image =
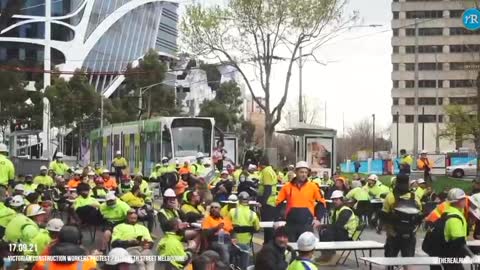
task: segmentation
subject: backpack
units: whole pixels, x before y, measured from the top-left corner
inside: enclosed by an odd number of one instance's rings
[[[430,256],[440,256],[449,250],[444,250],[447,244],[444,234],[446,223],[450,218],[456,218],[460,219],[464,223],[460,216],[456,214],[448,215],[448,213],[444,213],[439,219],[434,222],[432,226],[428,229],[422,244],[422,250]]]
[[[174,190],[175,190],[175,186],[176,186],[179,180],[178,178],[178,174],[175,172],[169,172],[167,173],[166,173],[161,176],[161,180],[160,182],[162,190],[162,195],[165,190],[170,188]]]
[[[414,232],[418,224],[418,218],[419,214],[411,214],[405,213],[394,209],[394,211],[396,217],[396,221],[393,225],[395,232],[400,235],[405,236],[411,236]],[[401,198],[397,195],[395,195],[395,202],[393,208],[402,207],[410,207],[419,209],[416,203],[415,198],[415,193],[410,192],[410,199],[405,199]]]

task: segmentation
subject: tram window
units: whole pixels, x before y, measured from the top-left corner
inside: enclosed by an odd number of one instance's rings
[[[130,170],[133,172],[135,168],[135,134],[130,134],[130,146],[129,144],[130,149],[129,158]]]
[[[120,135],[114,135],[113,150],[114,155],[116,152],[116,151],[120,150]]]
[[[163,155],[169,158],[173,157],[172,156],[171,137],[170,129],[165,125],[163,128],[162,137],[162,141]]]
[[[206,153],[210,153],[211,143],[211,130],[207,128],[201,127],[179,127],[175,128],[172,128],[173,138],[174,138],[175,156],[190,156],[195,155],[199,152]]]

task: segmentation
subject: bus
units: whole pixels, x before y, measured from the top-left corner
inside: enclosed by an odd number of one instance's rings
[[[102,129],[93,130],[90,134],[90,160],[94,163],[98,164],[104,168],[109,168],[116,152],[121,151],[122,155],[128,160],[130,173],[141,172],[148,175],[156,163],[160,163],[162,158],[166,157],[172,162],[178,161],[183,162],[187,160],[190,162],[194,161],[197,153],[201,152],[204,156],[208,158],[212,156],[215,140],[215,122],[213,118],[191,117],[158,117],[153,119],[122,123],[106,126]]]

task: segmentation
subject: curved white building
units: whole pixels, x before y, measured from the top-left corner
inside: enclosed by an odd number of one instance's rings
[[[45,16],[45,1],[51,1],[51,39],[49,43],[51,47],[51,64],[67,74],[77,69],[82,68],[90,72],[90,82],[100,92],[109,97],[124,79],[119,74],[126,69],[127,64],[141,58],[148,50],[153,48],[162,55],[172,58],[177,49],[177,27],[178,17],[177,12],[178,4],[171,1],[149,0],[25,0],[23,6],[14,10],[14,14],[0,30],[0,61],[4,62],[15,59],[36,66],[43,66],[45,38],[45,22],[49,16]],[[0,6],[4,11],[7,4],[16,1],[1,1]],[[32,73],[31,80],[37,79],[40,75]]]

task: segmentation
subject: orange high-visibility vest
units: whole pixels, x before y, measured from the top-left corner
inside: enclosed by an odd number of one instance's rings
[[[433,223],[440,218],[448,207],[449,203],[446,201],[437,206],[425,219],[426,222],[430,222]],[[465,209],[464,210],[464,215],[468,224],[468,220],[469,206],[470,202],[468,196],[467,196]]]

